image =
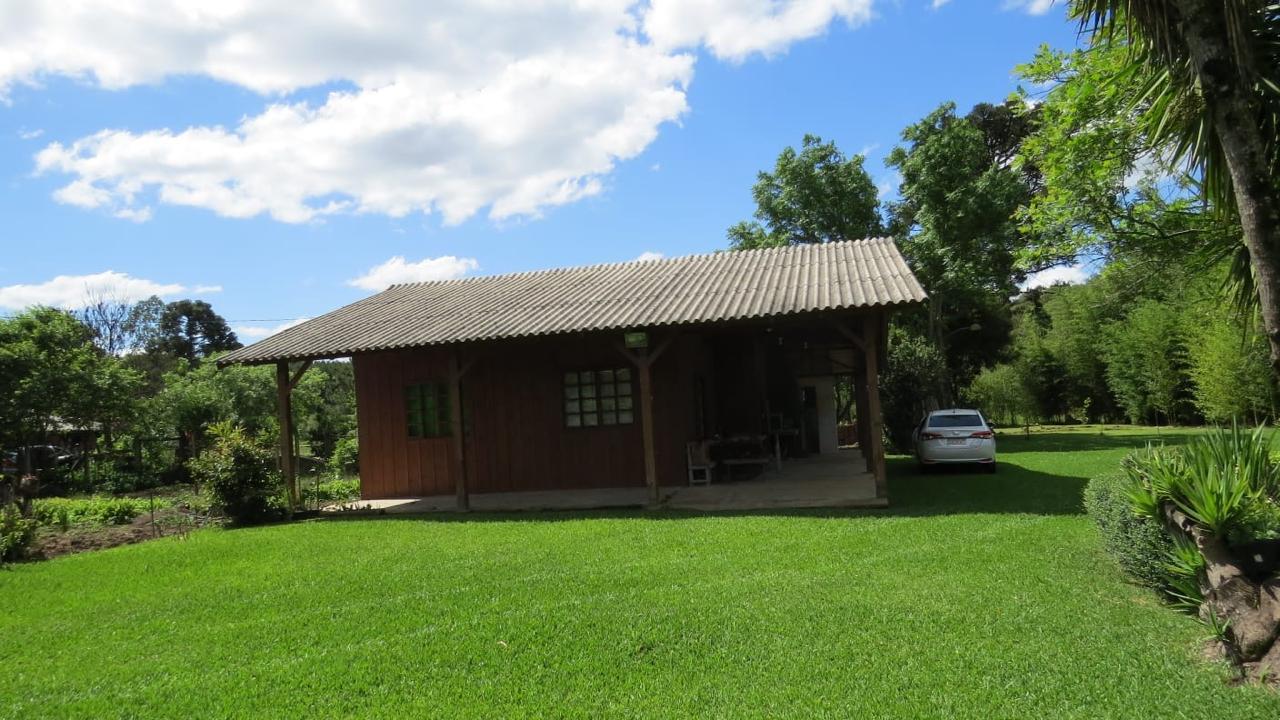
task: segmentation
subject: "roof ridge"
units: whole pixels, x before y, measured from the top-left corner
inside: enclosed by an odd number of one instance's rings
[[[721,249],[700,253],[690,253],[678,256],[597,263],[537,269],[448,279],[398,283],[388,286],[383,292],[398,288],[437,286],[526,277],[535,275],[594,270],[613,267],[654,263],[669,263],[700,258],[710,258],[728,253],[742,254],[798,252],[811,247],[839,245],[851,245],[892,240],[887,236],[870,236],[862,238],[777,246],[740,249]]]

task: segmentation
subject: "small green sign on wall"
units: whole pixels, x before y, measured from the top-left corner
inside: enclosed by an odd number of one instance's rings
[[[649,343],[648,333],[644,331],[636,331],[632,332],[628,332],[624,334],[624,345],[629,349],[634,349],[647,348]]]

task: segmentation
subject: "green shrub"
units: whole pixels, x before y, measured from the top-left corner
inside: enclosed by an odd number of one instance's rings
[[[350,501],[360,499],[360,484],[358,478],[339,478],[303,488],[303,500],[307,505]]]
[[[1097,476],[1087,484],[1084,495],[1086,511],[1100,529],[1105,550],[1115,558],[1124,572],[1137,583],[1159,590],[1165,590],[1170,585],[1171,577],[1167,566],[1175,547],[1159,522],[1151,516],[1137,513],[1130,498],[1131,480],[1125,473],[1116,472]]]
[[[945,381],[947,372],[944,358],[937,348],[925,338],[892,326],[889,334],[887,359],[879,383],[882,402],[885,433],[891,449],[901,452],[911,452],[911,431],[923,416],[927,408],[936,406],[946,394]]]
[[[359,456],[358,441],[355,437],[341,438],[336,444],[327,464],[329,472],[335,477],[340,478],[344,476],[357,474],[359,470]]]
[[[93,523],[109,525],[114,524],[127,524],[139,515],[151,509],[151,501],[143,498],[122,498],[99,496],[71,498],[43,498],[35,501],[32,511],[33,518],[41,525],[61,527],[65,529],[72,525]],[[155,501],[157,508],[166,507],[171,503],[163,499]]]
[[[1207,532],[1235,543],[1280,536],[1279,468],[1271,455],[1271,444],[1265,429],[1247,432],[1235,427],[1211,432],[1182,447],[1151,446],[1128,454],[1121,462],[1121,472],[1095,477],[1085,489],[1086,510],[1102,531],[1105,547],[1131,578],[1162,591],[1174,603],[1189,611],[1200,607],[1205,560],[1192,540],[1165,525],[1164,510],[1174,507]]]
[[[188,464],[194,479],[207,489],[217,506],[236,523],[249,524],[269,520],[282,515],[282,481],[274,466],[274,453],[251,438],[238,426],[223,424],[210,430],[215,439],[211,447]]]
[[[1006,425],[1015,425],[1020,420],[1028,420],[1036,414],[1035,401],[1028,391],[1016,365],[1006,363],[982,370],[977,374],[963,395],[964,402],[983,411],[989,419],[993,418]]]
[[[6,505],[0,513],[0,562],[9,562],[22,559],[25,555],[35,536],[37,524],[34,519],[22,517],[14,505]]]

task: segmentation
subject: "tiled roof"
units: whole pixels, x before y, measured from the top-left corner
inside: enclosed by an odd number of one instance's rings
[[[927,296],[890,238],[860,240],[708,254],[392,286],[385,291],[300,324],[220,358],[220,364],[273,362],[283,360],[345,356],[367,351],[567,333],[707,323],[919,302]]]

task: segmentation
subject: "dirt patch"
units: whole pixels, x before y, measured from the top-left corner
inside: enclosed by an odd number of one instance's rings
[[[171,507],[155,511],[154,518],[151,513],[143,513],[126,525],[75,525],[65,530],[53,527],[41,527],[30,551],[30,560],[49,559],[68,554],[109,548],[174,535],[183,535],[210,522],[207,517],[194,514],[184,509]]]

